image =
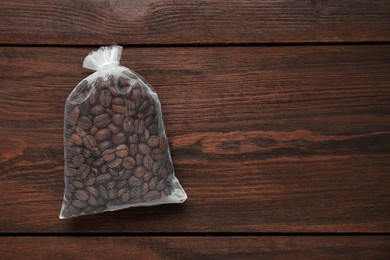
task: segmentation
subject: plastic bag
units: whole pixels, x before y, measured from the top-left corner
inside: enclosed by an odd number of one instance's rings
[[[101,47],[98,51],[92,52],[85,58],[83,67],[97,71],[77,85],[67,99],[65,108],[64,123],[64,143],[65,165],[64,169],[65,189],[60,218],[64,218],[107,211],[112,211],[130,207],[155,205],[167,203],[182,203],[187,199],[187,195],[175,176],[162,116],[161,107],[158,97],[154,89],[140,76],[130,69],[119,65],[122,50],[121,46]]]

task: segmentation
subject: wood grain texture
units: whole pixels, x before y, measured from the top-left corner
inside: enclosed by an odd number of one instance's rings
[[[154,0],[120,1],[116,0],[98,1],[81,0],[77,1],[63,0],[47,1],[21,0],[17,1],[0,1],[0,44],[96,44],[101,45],[117,43],[124,44],[188,44],[243,43],[277,43],[300,42],[339,42],[390,41],[390,1],[351,0],[307,1],[281,0],[277,1],[258,1],[254,0],[236,1],[231,0],[227,1],[216,0],[208,1],[188,1]]]
[[[16,237],[0,237],[0,250],[4,259],[73,259],[77,256],[77,259],[258,259],[349,259],[388,259],[390,255],[390,237],[257,237],[155,237],[148,237]]]
[[[94,48],[0,48],[0,135],[2,139],[0,146],[0,232],[11,232],[238,232],[390,232],[390,226],[390,148],[390,89],[389,84],[390,66],[390,48],[386,46],[298,46],[294,47],[125,48],[121,63],[144,75],[159,93],[177,175],[190,197],[183,205],[174,205],[131,209],[66,220],[58,220],[63,191],[63,111],[65,99],[76,84],[90,73],[81,67],[83,57]]]

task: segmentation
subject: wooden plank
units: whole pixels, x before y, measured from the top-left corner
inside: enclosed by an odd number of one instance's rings
[[[227,1],[216,0],[208,1],[172,1],[168,0],[126,1],[109,0],[105,1],[78,1],[60,0],[52,1],[21,0],[17,1],[0,1],[0,44],[95,44],[99,45],[116,43],[127,44],[194,44],[237,43],[343,42],[390,41],[390,1],[355,1],[351,0],[311,1],[293,1],[289,0],[273,1],[258,1],[254,0],[236,1],[231,0]]]
[[[388,186],[390,179],[390,114],[390,50],[389,46],[296,46],[292,47],[130,48],[124,50],[123,64],[134,69],[150,81],[160,95],[177,175],[189,195],[189,200],[182,205],[137,208],[68,220],[59,220],[58,216],[63,194],[63,111],[65,99],[75,85],[90,73],[81,67],[82,58],[93,48],[0,48],[0,134],[1,138],[0,153],[0,232],[11,232],[244,232],[390,232],[390,192]]]
[[[390,255],[390,237],[359,237],[355,236],[347,237],[251,237],[156,237],[149,237],[0,237],[0,250],[4,259],[41,259],[45,258],[60,259],[101,259],[287,259],[306,259],[311,256],[320,259],[388,259]]]

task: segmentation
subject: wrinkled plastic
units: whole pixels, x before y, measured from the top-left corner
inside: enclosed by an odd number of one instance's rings
[[[83,67],[97,71],[78,84],[66,100],[64,120],[64,149],[65,165],[64,169],[65,189],[60,218],[67,218],[77,216],[140,206],[149,206],[168,203],[182,203],[188,198],[176,177],[174,171],[162,115],[161,106],[156,92],[143,78],[130,69],[119,65],[122,50],[121,46],[101,47],[98,51],[92,52],[85,58]]]

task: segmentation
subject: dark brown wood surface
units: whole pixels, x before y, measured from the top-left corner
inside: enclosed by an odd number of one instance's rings
[[[210,47],[188,48],[126,48],[123,54],[122,64],[130,67],[148,79],[158,92],[161,100],[177,175],[189,195],[189,200],[182,205],[129,209],[116,212],[65,220],[58,220],[63,191],[63,111],[65,99],[76,84],[91,72],[80,68],[82,59],[92,48],[0,48],[0,59],[4,61],[0,68],[1,129],[0,230],[6,232],[221,232],[388,232],[390,228],[390,134],[390,98],[389,77],[390,48],[386,46],[297,46],[293,47]]]
[[[0,236],[0,259],[236,259],[390,259],[390,1],[315,0],[307,1],[278,0],[206,1],[122,1],[118,0],[96,1],[58,1],[0,1]],[[176,174],[190,198],[183,204],[129,209],[66,220],[58,220],[63,193],[63,112],[66,98],[78,82],[93,72],[81,68],[84,57],[100,45],[125,44],[121,64],[134,70],[146,78],[157,91],[161,101]]]
[[[195,1],[144,0],[130,1],[109,0],[105,1],[75,1],[63,0],[47,1],[25,0],[11,1],[0,2],[0,44],[58,44],[63,45],[100,44],[182,44],[251,43],[330,42],[365,42],[369,41],[388,42],[390,38],[390,1],[370,1],[338,0],[324,1],[320,0],[302,1],[287,0],[277,1],[257,1],[253,0],[237,1],[233,0]]]
[[[386,237],[359,237],[353,236],[332,238],[328,237],[257,237],[253,236],[247,237],[155,237],[38,237],[0,238],[0,249],[5,259],[42,259],[42,250],[44,249],[46,259],[75,259],[75,255],[79,259],[287,259],[306,259],[310,256],[315,256],[316,259],[386,259],[390,253],[390,239]]]

